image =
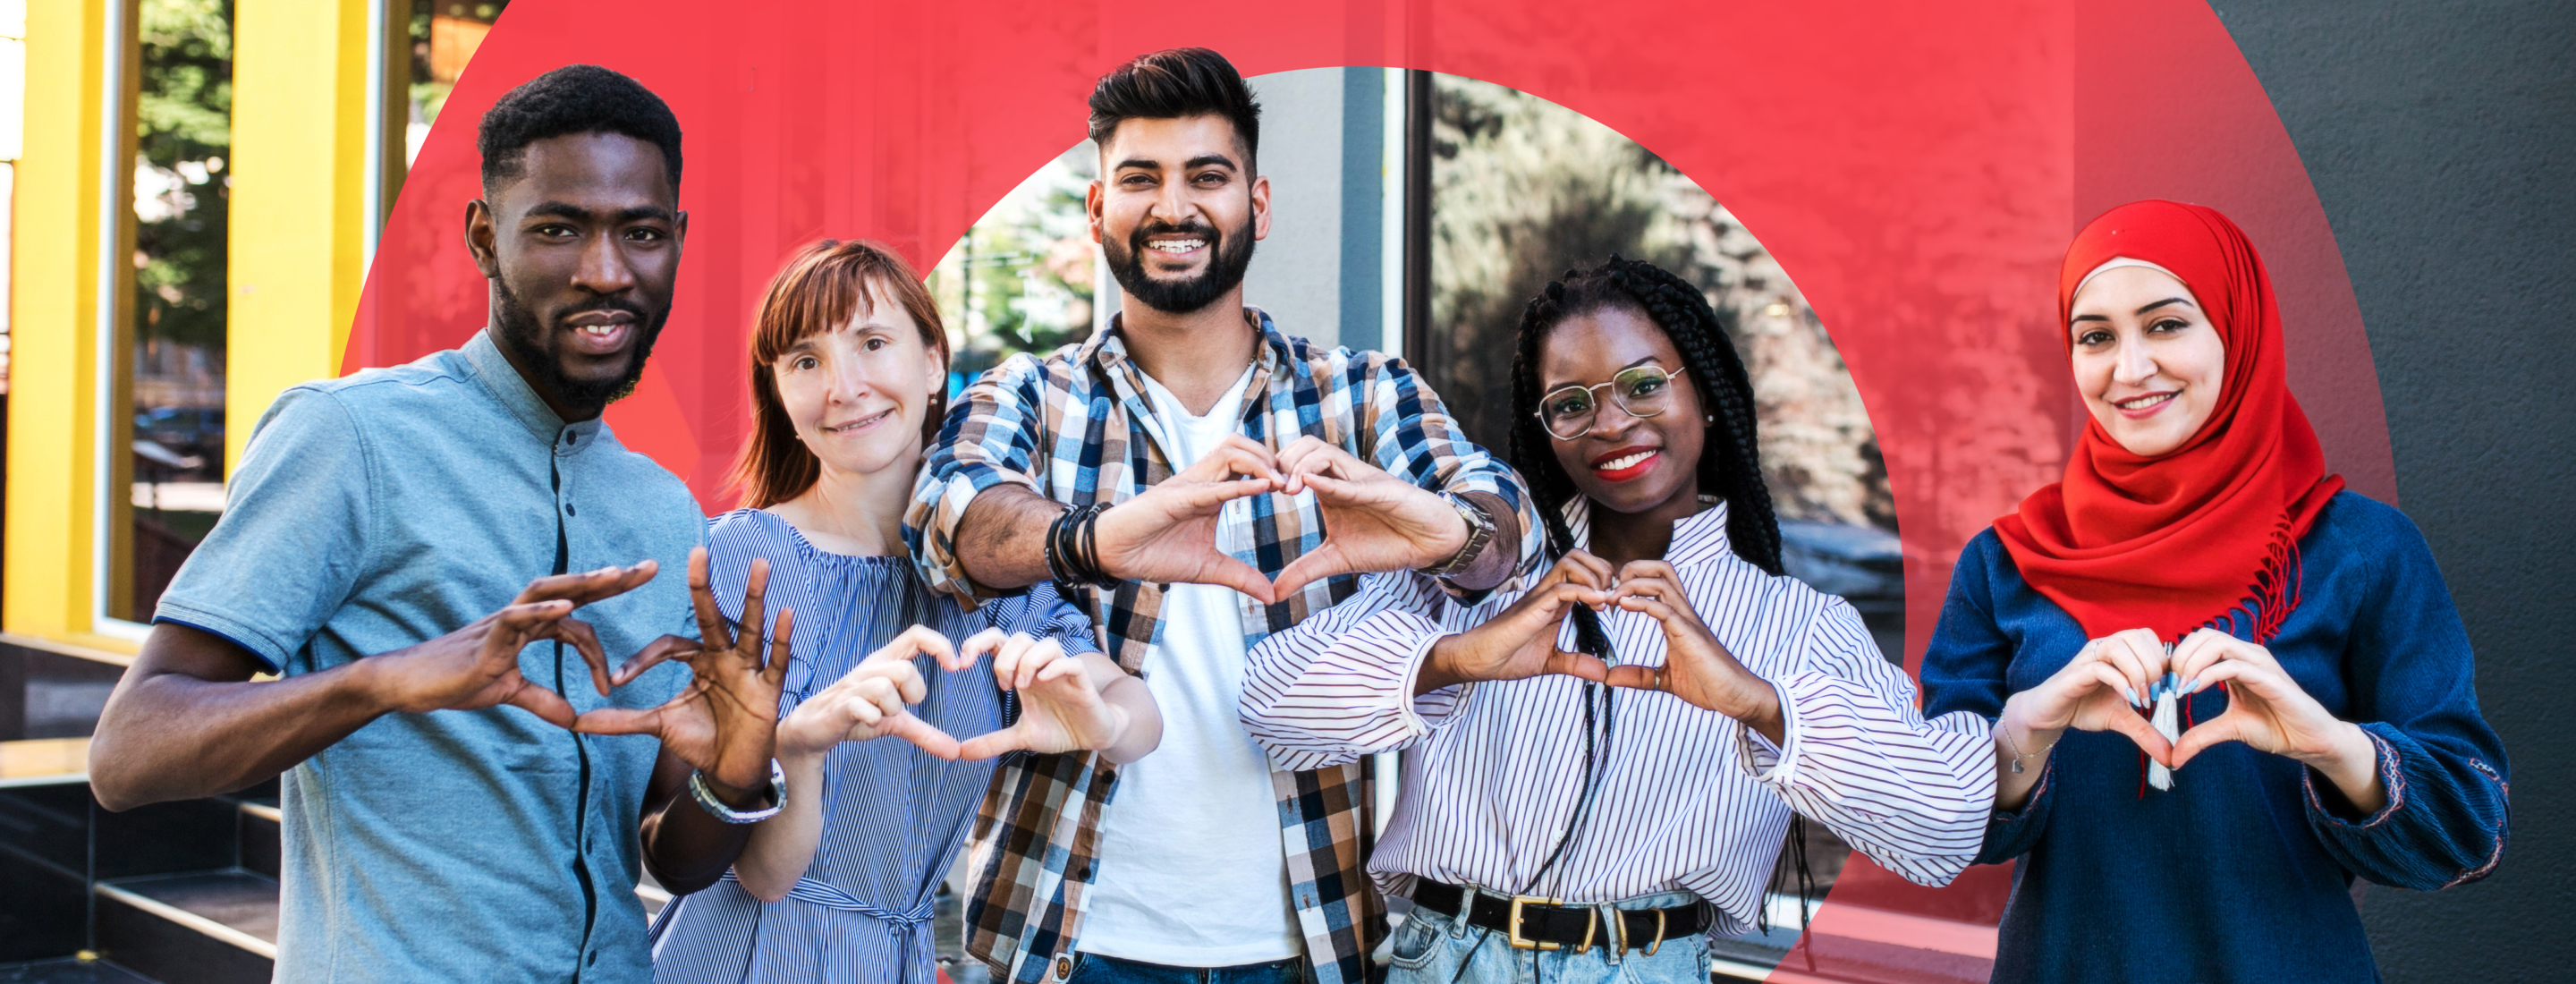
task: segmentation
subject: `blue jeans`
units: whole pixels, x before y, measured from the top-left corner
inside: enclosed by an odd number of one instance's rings
[[[1666,940],[1649,956],[1642,940],[1626,951],[1598,944],[1582,953],[1513,949],[1504,933],[1465,925],[1452,917],[1418,907],[1393,934],[1388,984],[1565,984],[1708,984],[1708,951],[1704,933]],[[1638,897],[1613,904],[1620,909],[1652,909],[1688,905],[1696,896],[1678,892]]]
[[[1295,957],[1270,962],[1213,968],[1165,966],[1090,953],[1076,953],[1076,967],[1064,984],[1303,984],[1303,957]]]

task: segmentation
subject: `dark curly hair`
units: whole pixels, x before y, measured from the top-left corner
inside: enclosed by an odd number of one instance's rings
[[[1569,318],[1606,309],[1625,309],[1642,315],[1659,327],[1677,348],[1712,417],[1696,472],[1700,493],[1722,496],[1728,504],[1727,535],[1736,554],[1773,575],[1783,574],[1779,526],[1760,467],[1753,396],[1746,370],[1727,335],[1727,325],[1697,287],[1654,265],[1615,257],[1588,271],[1570,270],[1527,304],[1519,327],[1511,377],[1510,460],[1528,481],[1553,555],[1561,556],[1574,545],[1560,511],[1577,491],[1550,448],[1551,437],[1535,414],[1543,395],[1538,366],[1542,343],[1555,327]]]
[[[487,195],[495,188],[522,175],[525,148],[533,142],[570,134],[615,133],[658,146],[673,193],[676,197],[682,173],[681,129],[673,113],[662,99],[630,77],[599,65],[575,64],[554,69],[504,94],[481,119],[478,135],[482,182]]]
[[[1242,144],[1246,158],[1241,167],[1246,174],[1258,173],[1254,161],[1258,153],[1260,108],[1245,80],[1225,57],[1205,47],[1169,49],[1141,55],[1101,76],[1089,98],[1088,136],[1104,148],[1118,124],[1128,119],[1177,119],[1200,115],[1218,115],[1230,121]]]

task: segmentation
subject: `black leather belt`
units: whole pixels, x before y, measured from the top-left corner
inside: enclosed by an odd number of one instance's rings
[[[1554,899],[1534,896],[1502,896],[1479,891],[1465,920],[1469,926],[1504,932],[1511,946],[1523,949],[1586,951],[1596,944],[1607,947],[1612,937],[1596,906],[1564,906]],[[1710,924],[1710,906],[1695,903],[1663,909],[1618,910],[1622,923],[1620,937],[1628,949],[1645,949],[1651,956],[1664,941],[1706,932]],[[1419,881],[1411,898],[1417,906],[1456,918],[1467,889],[1425,879]]]

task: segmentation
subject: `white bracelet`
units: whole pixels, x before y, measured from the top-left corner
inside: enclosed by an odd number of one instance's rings
[[[770,784],[773,796],[773,803],[766,808],[749,811],[736,811],[714,796],[707,786],[702,772],[693,770],[689,783],[690,790],[697,803],[710,814],[727,823],[746,824],[761,821],[777,815],[785,806],[787,790],[782,766],[774,757],[771,761]]]

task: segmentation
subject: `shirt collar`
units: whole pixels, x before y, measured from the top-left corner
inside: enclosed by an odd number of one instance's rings
[[[1702,495],[1705,509],[1676,521],[1672,540],[1666,551],[1665,561],[1676,567],[1708,563],[1732,554],[1727,531],[1728,505],[1722,497]],[[1578,548],[1589,550],[1589,518],[1591,507],[1589,497],[1577,494],[1562,508],[1561,513]]]
[[[1248,414],[1266,403],[1252,394],[1267,392],[1283,366],[1293,365],[1289,341],[1275,326],[1270,316],[1258,307],[1246,306],[1243,310],[1248,323],[1258,332],[1261,343],[1257,348],[1252,380],[1247,387],[1244,412]],[[1076,350],[1075,364],[1090,364],[1114,378],[1123,366],[1133,369],[1124,339],[1122,312],[1112,315],[1108,326]]]
[[[476,332],[460,349],[470,369],[488,393],[539,441],[550,444],[568,438],[573,449],[585,448],[602,426],[603,416],[568,425],[545,403],[498,348],[488,328]]]

